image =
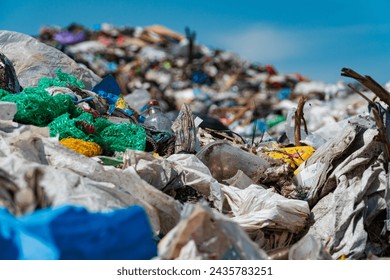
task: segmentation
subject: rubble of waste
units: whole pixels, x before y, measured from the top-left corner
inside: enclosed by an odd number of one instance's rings
[[[118,27],[108,24],[100,24],[91,29],[72,23],[67,28],[44,26],[36,37],[11,31],[0,30],[0,248],[0,259],[279,259],[302,260],[382,259],[390,257],[389,188],[390,126],[390,84],[381,85],[369,76],[363,76],[348,68],[341,69],[341,75],[350,78],[350,83],[342,81],[332,84],[312,80],[299,73],[280,74],[274,66],[251,63],[228,51],[209,48],[197,42],[195,31],[185,27],[183,34],[159,25],[144,27]]]

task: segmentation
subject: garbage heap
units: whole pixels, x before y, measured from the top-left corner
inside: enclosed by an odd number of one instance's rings
[[[139,27],[117,27],[104,23],[91,31],[76,23],[64,28],[44,27],[36,38],[12,31],[0,31],[0,230],[0,259],[368,259],[385,258],[390,256],[388,210],[390,201],[388,180],[390,96],[386,85],[380,85],[373,79],[346,68],[342,69],[342,75],[352,78],[354,82],[330,84],[310,80],[299,74],[279,74],[273,66],[250,63],[229,52],[210,49],[196,42],[196,33],[187,28],[184,35],[161,26]]]

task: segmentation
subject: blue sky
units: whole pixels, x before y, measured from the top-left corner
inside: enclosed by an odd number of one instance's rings
[[[228,0],[222,1],[181,1],[177,0],[169,1],[118,0],[114,1],[102,0],[69,0],[65,1],[39,0],[30,1],[24,0],[0,0],[0,29],[17,31],[33,35],[38,34],[40,27],[47,25],[56,25],[64,27],[73,22],[80,23],[90,28],[95,24],[106,22],[119,26],[145,26],[155,24],[162,24],[183,34],[186,26],[197,32],[197,42],[212,47],[216,47],[235,52],[243,58],[262,64],[273,64],[280,73],[300,73],[312,79],[333,83],[342,78],[340,74],[341,67],[349,67],[361,73],[370,75],[381,83],[390,82],[390,22],[389,18],[390,1],[382,0],[315,1],[311,0],[280,1],[249,1],[245,0],[235,1]]]

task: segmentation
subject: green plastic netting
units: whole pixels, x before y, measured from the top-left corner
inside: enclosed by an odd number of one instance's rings
[[[46,126],[56,118],[68,112],[72,117],[76,117],[81,114],[81,110],[75,106],[71,96],[59,94],[60,95],[51,96],[45,89],[51,86],[65,86],[72,85],[81,88],[85,87],[82,81],[78,80],[75,76],[61,71],[60,67],[56,72],[56,76],[54,79],[45,77],[40,80],[37,87],[29,87],[24,89],[21,93],[11,94],[4,90],[0,90],[0,101],[14,102],[17,106],[17,112],[14,118],[15,121],[26,124],[32,124],[38,126]]]
[[[119,123],[121,124],[116,124],[106,127],[100,134],[104,140],[106,146],[103,147],[110,151],[116,151],[123,152],[127,149],[139,150],[144,151],[146,147],[146,133],[145,129],[141,126],[135,124],[125,123]]]
[[[70,137],[79,139],[87,141],[91,141],[92,140],[89,134],[88,135],[80,125],[79,128],[76,124],[79,118],[75,118],[71,119],[69,112],[64,114],[58,117],[48,125],[50,129],[50,136],[52,137],[56,137],[54,136],[59,135],[59,140]]]
[[[56,77],[52,79],[53,78],[44,77],[39,80],[37,87],[40,88],[45,89],[52,86],[67,87],[68,85],[72,85],[82,89],[86,88],[85,87],[84,83],[71,74],[66,73],[61,71],[61,68],[60,68],[56,70]]]
[[[9,92],[3,89],[0,89],[0,99],[5,96],[11,94]]]
[[[57,118],[51,123],[49,124],[50,132],[50,136],[54,136],[58,135],[60,140],[66,138],[70,137],[97,143],[107,152],[123,152],[127,149],[141,150],[144,151],[146,146],[146,132],[144,128],[135,124],[126,123],[114,124],[103,118],[95,118],[89,113],[86,112],[75,118],[71,118],[69,114],[65,114]]]
[[[92,114],[84,111],[74,105],[73,99],[70,95],[62,94],[51,96],[45,89],[52,86],[61,86],[66,87],[70,85],[80,88],[85,88],[84,84],[72,75],[65,73],[59,69],[55,72],[57,76],[53,79],[44,77],[40,80],[37,87],[25,88],[22,93],[12,94],[0,88],[0,101],[14,102],[17,106],[17,112],[13,120],[25,124],[32,124],[38,126],[49,126],[50,130],[50,136],[54,137],[58,135],[60,140],[69,137],[97,143],[107,152],[122,152],[128,149],[145,150],[146,144],[146,132],[144,128],[135,124],[124,123],[118,124],[114,124],[104,118],[94,118]]]
[[[56,118],[62,114],[69,113],[73,116],[77,116],[82,111],[75,107],[72,97],[68,95],[58,95],[52,96],[43,89],[37,88],[25,88],[22,93],[14,94],[5,94],[2,91],[0,101],[14,102],[17,106],[17,111],[14,120],[21,123],[27,124],[31,124],[42,127],[42,126],[46,126]]]

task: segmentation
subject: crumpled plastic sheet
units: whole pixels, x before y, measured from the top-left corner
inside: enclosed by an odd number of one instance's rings
[[[223,193],[221,189],[222,184],[221,184],[214,178],[212,176],[209,169],[194,155],[190,154],[173,154],[166,159],[177,164],[177,170],[184,175],[184,184],[190,186],[209,197],[213,201],[215,208],[221,211],[223,204]]]
[[[325,249],[323,245],[319,239],[310,234],[307,234],[302,238],[289,249],[288,259],[293,260],[331,260],[332,258],[328,252]]]
[[[155,233],[165,233],[175,226],[180,219],[181,205],[171,197],[163,193],[140,178],[132,167],[122,170],[103,166],[93,159],[85,157],[61,145],[57,139],[43,137],[40,133],[48,130],[30,126],[22,125],[11,122],[0,121],[0,156],[0,168],[15,178],[15,183],[21,188],[27,187],[24,177],[27,172],[37,168],[42,171],[43,177],[39,182],[52,206],[56,206],[65,204],[83,206],[91,211],[106,211],[130,206],[135,204],[143,206],[147,213]]]
[[[190,154],[174,154],[166,158],[154,158],[150,155],[144,152],[131,150],[127,150],[125,156],[129,166],[133,166],[136,171],[144,180],[161,190],[177,189],[186,186],[190,186],[204,195],[211,201],[213,201],[215,208],[222,212],[223,200],[223,194],[221,190],[221,184],[211,176],[210,170],[194,155]]]
[[[215,207],[219,212],[228,211],[232,211],[233,215],[230,219],[237,223],[254,238],[259,245],[264,245],[264,248],[275,248],[282,247],[290,242],[293,235],[298,233],[304,229],[307,223],[310,212],[307,202],[298,200],[288,199],[278,194],[254,184],[242,189],[232,186],[228,186],[220,183],[213,178],[209,170],[196,156],[189,154],[176,154],[172,155],[167,158],[155,158],[149,154],[143,152],[128,150],[125,156],[125,162],[127,161],[129,166],[133,166],[137,173],[146,181],[162,191],[168,188],[178,189],[184,186],[190,186],[209,198],[213,202]],[[265,240],[262,230],[268,230],[267,240]]]
[[[304,229],[307,223],[310,214],[310,210],[307,201],[288,199],[270,190],[258,185],[253,184],[244,189],[240,189],[233,186],[229,186],[223,185],[222,189],[230,207],[233,215],[231,219],[239,224],[246,230],[268,229],[279,230],[286,230],[292,233],[298,233]]]
[[[306,168],[317,164],[317,170],[313,170],[314,178],[309,185],[308,201],[312,208],[314,224],[310,228],[309,233],[320,239],[335,260],[343,255],[348,258],[357,259],[364,255],[368,242],[366,229],[380,212],[386,209],[385,193],[387,189],[387,180],[381,143],[376,140],[378,133],[377,129],[372,129],[356,124],[349,124],[344,131],[319,149],[306,163]]]
[[[19,82],[22,87],[33,87],[37,85],[41,77],[55,77],[55,72],[60,66],[64,72],[72,74],[77,78],[83,81],[87,89],[91,88],[102,79],[85,67],[82,67],[62,52],[52,47],[40,42],[34,38],[22,33],[0,30],[0,49],[13,63]]]
[[[252,241],[248,237],[241,227],[218,212],[201,203],[196,204],[186,204],[182,213],[182,218],[178,225],[167,234],[158,244],[158,259],[222,259],[226,260],[230,259],[263,260],[268,259],[267,254]]]

